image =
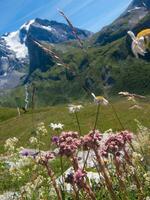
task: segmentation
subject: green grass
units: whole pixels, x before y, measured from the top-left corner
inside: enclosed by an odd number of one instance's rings
[[[54,123],[60,122],[64,124],[64,130],[73,130],[77,131],[78,128],[74,114],[70,114],[68,111],[67,105],[58,105],[60,106],[49,107],[35,110],[33,115],[31,111],[21,114],[21,117],[17,117],[16,109],[8,109],[0,108],[0,120],[1,118],[0,127],[0,153],[4,152],[3,146],[6,139],[10,137],[19,137],[20,141],[19,145],[23,145],[23,146],[27,147],[29,143],[28,140],[32,135],[34,130],[35,130],[36,126],[39,122],[44,122],[48,131],[48,135],[44,139],[47,145],[46,149],[50,142],[50,137],[55,133],[47,126],[52,122],[56,122]],[[149,117],[150,109],[150,105],[145,102],[140,102],[140,105],[144,108],[141,110],[133,109],[135,110],[129,110],[129,107],[132,105],[131,102],[127,102],[126,100],[119,100],[119,101],[112,103],[116,111],[118,116],[124,127],[126,129],[136,132],[136,124],[134,120],[135,118],[139,120],[142,124],[148,127],[150,126]],[[114,130],[120,130],[121,127],[111,107],[112,106],[102,106],[100,109],[99,117],[97,125],[97,128],[101,130],[102,132],[106,130],[111,128]],[[86,103],[83,108],[78,114],[82,132],[83,135],[93,128],[96,112],[97,106],[93,104]]]
[[[52,122],[60,122],[64,124],[64,130],[73,130],[78,131],[78,128],[74,114],[70,114],[68,111],[67,105],[60,105],[58,106],[50,107],[39,109],[34,110],[34,114],[30,109],[27,113],[21,113],[21,117],[18,117],[17,114],[16,109],[0,108],[0,120],[1,118],[0,127],[0,154],[4,153],[4,143],[7,138],[16,136],[15,137],[19,138],[19,146],[30,147],[28,140],[32,136],[37,124],[40,122],[44,122],[48,130],[48,134],[41,139],[47,144],[41,148],[46,149],[50,146],[50,140],[51,136],[56,134],[47,126]],[[124,100],[115,100],[112,104],[115,109],[120,120],[125,128],[135,132],[137,128],[134,119],[138,119],[144,126],[150,127],[149,115],[150,111],[150,105],[145,102],[140,102],[140,105],[144,108],[141,110],[128,110],[132,103]],[[121,130],[121,127],[110,105],[108,106],[101,106],[97,126],[102,132],[106,130],[111,128],[114,130]],[[83,108],[78,114],[79,119],[81,127],[82,134],[86,133],[93,128],[94,125],[97,108],[96,104],[85,103]],[[14,180],[9,174],[7,169],[4,168],[2,163],[0,161],[0,174],[1,178],[0,185],[0,193],[9,190],[19,190],[18,186],[24,185],[30,179],[28,176],[20,180],[19,182]],[[58,177],[60,174],[60,161],[61,160],[57,159],[52,163],[52,167]],[[65,161],[64,171],[69,167],[69,163]]]

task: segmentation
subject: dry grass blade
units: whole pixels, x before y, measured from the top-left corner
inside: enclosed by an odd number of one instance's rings
[[[34,40],[32,41],[47,53],[55,60],[57,65],[61,66],[65,66],[63,67],[70,69],[69,66],[66,65],[63,61],[55,52],[50,49],[47,48],[39,42],[38,42]]]
[[[72,24],[70,20],[68,18],[64,13],[63,11],[58,9],[59,13],[63,16],[72,30],[72,32],[78,41],[80,45],[81,48],[83,48],[83,43],[77,33],[76,29]]]

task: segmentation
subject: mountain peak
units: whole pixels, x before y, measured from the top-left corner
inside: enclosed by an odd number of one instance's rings
[[[50,21],[46,19],[35,18],[25,23],[17,30],[16,31],[4,34],[0,37],[0,76],[7,78],[6,74],[8,74],[15,69],[21,68],[25,65],[29,65],[29,61],[30,61],[30,65],[34,65],[32,63],[34,63],[38,66],[44,64],[39,62],[40,58],[35,59],[35,57],[30,55],[33,54],[38,54],[38,51],[36,47],[34,49],[33,45],[34,47],[33,41],[29,40],[32,38],[34,40],[43,41],[51,45],[52,43],[57,44],[55,43],[60,43],[76,39],[73,33],[72,34],[72,29],[66,24],[60,23],[56,21]],[[76,28],[78,34],[81,39],[85,39],[90,36],[91,36],[91,32],[89,31],[84,30]],[[32,61],[31,57],[33,57],[33,62]],[[34,61],[38,59],[38,62]],[[4,86],[0,85],[0,88]]]
[[[143,7],[147,9],[150,9],[150,0],[133,0],[129,6],[129,8],[139,7]]]
[[[30,20],[24,24],[20,27],[20,31],[21,29],[25,29],[27,32],[29,29],[31,24],[32,24],[36,21],[34,19],[32,20]]]

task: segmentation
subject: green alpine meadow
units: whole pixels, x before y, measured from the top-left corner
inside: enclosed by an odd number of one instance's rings
[[[107,1],[101,0],[69,0],[56,0],[52,1],[46,0],[29,1],[19,0],[5,0],[0,3],[0,30],[0,200],[150,200],[150,0],[111,0]]]

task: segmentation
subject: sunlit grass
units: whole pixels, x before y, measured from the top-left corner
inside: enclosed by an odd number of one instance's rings
[[[56,122],[54,123],[60,122],[64,124],[64,130],[74,130],[78,131],[78,127],[74,115],[70,114],[68,111],[67,105],[61,105],[59,106],[49,107],[41,109],[35,109],[33,115],[31,109],[29,112],[20,114],[22,115],[18,118],[16,109],[3,109],[5,108],[0,109],[0,119],[3,119],[0,124],[0,152],[3,152],[3,145],[6,139],[10,137],[16,137],[20,138],[20,145],[24,145],[28,146],[28,139],[34,134],[34,130],[38,122],[44,122],[48,130],[48,134],[45,138],[45,141],[48,147],[50,140],[50,136],[54,134],[52,130],[47,126],[52,122]],[[125,100],[121,100],[113,103],[113,105],[116,111],[118,116],[124,127],[126,129],[136,132],[136,124],[134,120],[135,118],[142,122],[142,124],[148,127],[150,126],[149,118],[150,108],[149,103],[145,103],[141,102],[140,105],[144,108],[140,110],[135,109],[129,110],[131,103]],[[99,129],[103,132],[108,129],[118,130],[122,129],[119,122],[116,117],[111,107],[112,106],[101,106],[97,126],[98,130]],[[92,103],[83,104],[84,107],[78,115],[80,121],[81,131],[83,135],[93,128],[93,125],[95,120],[96,106]]]

